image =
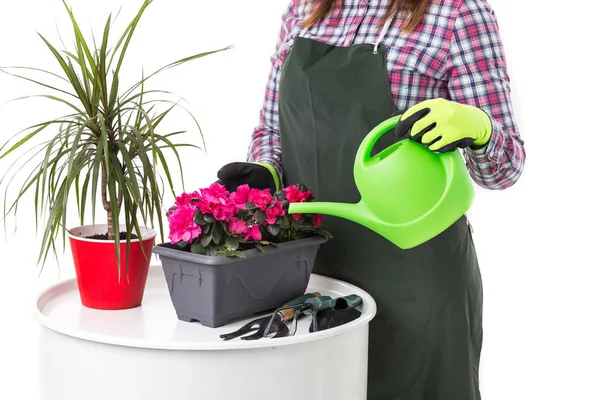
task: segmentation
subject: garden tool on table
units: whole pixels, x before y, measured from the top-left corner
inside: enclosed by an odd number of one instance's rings
[[[293,316],[291,326],[289,329],[288,337],[295,335],[297,328],[297,322],[302,315],[312,315],[312,324],[317,324],[317,313],[332,306],[333,300],[330,296],[320,296],[318,297],[313,297],[308,299],[301,304],[292,305],[288,305],[276,310],[266,328],[264,336],[268,338],[271,324],[275,321],[276,313],[293,311]]]
[[[362,313],[357,309],[362,303],[362,298],[359,296],[354,294],[334,299],[331,307],[319,311],[316,317],[315,323],[312,322],[308,332],[314,332],[321,331],[342,325],[352,321],[360,317]]]
[[[289,330],[286,323],[294,318],[294,311],[286,307],[302,304],[309,299],[321,297],[320,293],[317,292],[313,293],[309,293],[292,300],[282,307],[278,308],[274,313],[261,318],[256,319],[249,322],[234,332],[220,335],[223,340],[230,340],[238,337],[242,340],[256,340],[265,337],[270,333],[274,333],[272,338],[288,336]],[[249,335],[246,334],[253,332],[253,334]]]

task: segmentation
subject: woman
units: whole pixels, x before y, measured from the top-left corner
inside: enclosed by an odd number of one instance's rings
[[[231,189],[244,182],[258,188],[278,188],[281,176],[286,184],[305,183],[321,201],[356,202],[360,197],[353,180],[353,163],[359,143],[373,127],[398,112],[403,114],[395,132],[380,140],[378,151],[407,136],[438,152],[462,150],[473,181],[486,189],[507,189],[519,179],[526,156],[513,115],[506,64],[494,12],[484,0],[321,0],[294,0],[285,11],[258,127],[254,130],[247,163],[229,163],[218,172],[220,180]],[[480,400],[478,370],[482,339],[482,286],[477,259],[466,217],[462,218],[443,233],[419,247],[404,252],[376,234],[352,222],[326,217],[325,224],[335,237],[319,253],[314,272],[347,281],[371,292],[378,304],[378,312],[370,331],[368,400]]]

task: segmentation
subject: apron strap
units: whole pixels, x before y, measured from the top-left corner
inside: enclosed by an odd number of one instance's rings
[[[393,15],[392,17],[388,18],[385,23],[375,43],[374,44],[374,49],[373,53],[376,54],[378,53],[378,48],[388,31],[390,26],[393,19]]]
[[[373,54],[378,54],[378,48],[381,43],[385,37],[394,18],[393,16],[388,18],[384,24],[375,43],[373,43],[374,47]],[[279,48],[275,55],[277,56],[287,49],[291,47],[293,44],[294,39],[290,39]],[[298,36],[298,37],[302,37],[309,31],[310,27],[304,27]]]
[[[305,27],[298,36],[301,37],[302,37],[308,32],[310,28],[309,27]]]
[[[289,48],[293,46],[294,39],[292,38],[286,42],[281,46],[280,47],[274,55],[274,57],[278,57],[281,53]],[[305,27],[298,36],[298,37],[302,37],[303,36],[308,32],[309,28]]]

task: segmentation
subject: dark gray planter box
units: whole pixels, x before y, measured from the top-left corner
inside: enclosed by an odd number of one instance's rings
[[[276,308],[295,298],[305,294],[318,249],[328,239],[318,236],[310,238],[283,243],[275,247],[266,247],[266,254],[256,249],[244,251],[246,258],[212,257],[195,254],[180,250],[175,246],[167,243],[159,244],[153,248],[153,253],[159,254],[173,305],[180,320],[189,322],[197,321],[206,326],[217,327],[224,325],[234,320]]]

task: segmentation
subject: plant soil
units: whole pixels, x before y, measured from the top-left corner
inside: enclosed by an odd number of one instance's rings
[[[99,240],[108,240],[108,233],[104,234],[97,234],[85,237],[86,239]],[[127,238],[127,233],[125,232],[120,232],[120,240],[126,240]],[[137,239],[138,238],[135,234],[131,234],[131,240]]]

